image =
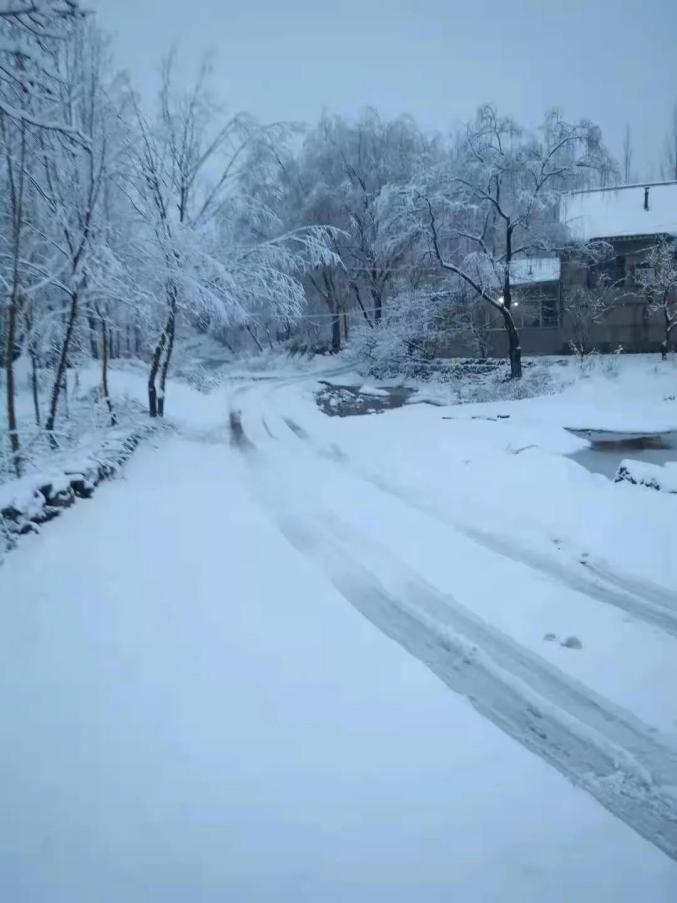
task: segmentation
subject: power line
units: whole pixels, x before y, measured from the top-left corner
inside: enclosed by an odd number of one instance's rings
[[[248,317],[249,320],[256,320],[263,321],[278,320],[292,323],[300,319],[336,319],[342,316],[352,316],[356,315],[363,316],[362,308],[352,308],[349,310],[343,310],[337,313],[311,313],[292,315],[288,315],[274,314],[269,316],[255,315]],[[372,309],[366,309],[366,313],[376,313],[378,309],[374,308]]]

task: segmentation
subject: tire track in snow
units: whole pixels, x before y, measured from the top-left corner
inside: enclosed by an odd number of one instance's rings
[[[293,433],[300,439],[305,440],[309,439],[308,433],[297,423],[292,418],[288,417],[283,417],[284,422]],[[265,417],[264,420],[265,423]]]
[[[616,586],[668,610],[677,612],[677,592],[672,592],[656,584],[628,575],[620,575],[614,572],[610,567],[595,559],[586,559],[580,563],[589,571],[601,579]]]
[[[585,561],[580,564],[599,579],[592,579],[584,573],[577,571],[545,554],[525,547],[501,535],[463,523],[449,516],[435,505],[428,503],[362,467],[352,465],[347,455],[335,449],[327,450],[298,425],[294,423],[292,430],[298,438],[303,438],[317,454],[344,463],[354,473],[405,504],[434,518],[490,551],[540,573],[552,580],[595,601],[615,607],[677,638],[677,602],[675,594],[632,577],[616,574],[593,561]],[[289,425],[289,417],[283,420]]]
[[[632,615],[660,627],[672,635],[677,636],[677,594],[661,586],[628,574],[619,574],[600,561],[586,559],[579,562],[590,574],[594,574],[597,580],[575,573],[546,554],[536,552],[500,535],[453,520],[433,505],[423,502],[410,493],[359,466],[352,465],[348,455],[336,446],[326,448],[295,422],[294,427],[290,427],[297,437],[306,440],[316,453],[345,463],[356,474],[409,505],[445,523],[487,548],[564,583],[574,590],[604,603],[614,605]],[[269,385],[269,396],[287,387],[287,382]],[[288,426],[290,418],[282,417]]]
[[[638,582],[634,582],[634,593],[632,577],[627,579],[614,575],[611,580],[593,565],[584,566],[611,585],[605,585],[589,578],[583,573],[572,570],[569,565],[559,563],[546,554],[530,550],[499,535],[493,534],[479,528],[456,524],[452,524],[457,530],[484,547],[556,580],[569,588],[593,599],[620,609],[636,618],[661,629],[672,636],[677,637],[677,610],[674,605],[667,605],[667,595],[659,602],[637,593],[643,589]]]
[[[231,410],[229,414],[229,422],[231,442],[231,446],[240,450],[249,450],[254,449],[254,445],[247,436],[243,428],[241,411]]]
[[[353,528],[325,515],[317,516],[297,510],[271,493],[262,474],[266,462],[258,455],[255,468],[258,498],[270,509],[284,535],[298,551],[318,564],[339,592],[372,623],[427,666],[454,691],[466,697],[479,713],[560,771],[646,839],[677,861],[677,750],[659,740],[649,728],[631,714],[605,700],[475,616],[449,596],[433,588],[420,576],[380,549],[376,556],[381,558],[379,571],[402,576],[396,591],[386,589],[372,567],[355,557],[355,548],[374,550],[374,544]]]

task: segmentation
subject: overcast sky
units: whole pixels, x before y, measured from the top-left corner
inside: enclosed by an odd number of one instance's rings
[[[350,114],[371,103],[385,114],[413,113],[423,126],[443,130],[470,118],[478,104],[489,101],[526,124],[535,123],[546,109],[556,105],[571,119],[587,117],[601,124],[610,147],[619,155],[626,121],[631,125],[638,178],[657,177],[672,105],[677,101],[677,0],[387,0],[90,0],[105,28],[116,35],[116,56],[146,95],[155,91],[157,60],[177,41],[184,63],[196,64],[207,49],[215,52],[216,87],[231,112],[246,110],[263,120],[282,119],[313,121],[324,109]]]

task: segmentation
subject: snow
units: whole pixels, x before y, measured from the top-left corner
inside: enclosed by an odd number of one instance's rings
[[[265,513],[247,496],[239,464],[228,449],[176,439],[157,452],[141,449],[122,483],[104,485],[93,503],[66,513],[58,529],[30,539],[5,564],[2,651],[7,677],[0,689],[7,737],[0,750],[4,787],[1,882],[9,900],[54,901],[251,900],[447,900],[451,895],[486,900],[669,899],[677,883],[674,865],[533,756],[504,736],[350,608],[303,557],[291,550]],[[77,548],[82,562],[76,571],[68,559]]]
[[[583,241],[599,238],[617,238],[633,235],[648,235],[664,233],[677,235],[677,181],[671,182],[641,184],[569,193],[563,196],[560,216],[563,223],[568,226],[574,238]],[[644,209],[646,187],[649,187],[649,210]]]
[[[551,426],[558,431],[553,448],[566,452],[574,449],[570,438],[562,434],[562,428],[640,434],[668,432],[677,429],[677,356],[665,362],[659,360],[658,355],[619,355],[593,356],[580,365],[575,358],[549,360],[541,357],[533,362],[534,374],[527,368],[523,382],[529,382],[533,397],[525,398],[507,397],[498,402],[453,406],[443,414],[457,418],[509,416],[522,426],[530,422],[539,431],[543,426],[542,439],[547,442]],[[423,389],[427,397],[450,401],[458,397],[453,385],[446,392]],[[488,389],[480,384],[478,394],[485,398]]]
[[[173,431],[141,446],[123,472],[38,535],[26,536],[0,569],[0,705],[3,711],[0,765],[5,787],[0,827],[0,888],[17,903],[267,900],[524,901],[673,900],[677,891],[677,865],[627,825],[650,834],[674,799],[677,584],[674,548],[675,497],[594,476],[566,455],[587,445],[566,427],[677,428],[674,366],[642,357],[614,360],[614,368],[553,365],[559,394],[479,404],[404,407],[376,417],[328,418],[313,403],[318,378],[361,385],[340,359],[304,364],[271,358],[255,370],[233,362],[224,388],[205,394],[173,381],[167,394]],[[112,392],[142,399],[145,373],[131,366],[111,372]],[[238,412],[246,445],[230,445],[229,412]],[[569,763],[538,744],[555,738]]]

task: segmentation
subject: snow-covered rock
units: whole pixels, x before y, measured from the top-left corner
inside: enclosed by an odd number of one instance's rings
[[[624,458],[619,467],[614,482],[621,482],[626,481],[636,485],[642,485],[652,489],[677,495],[677,463],[668,463],[663,466]]]
[[[73,450],[73,454],[63,461],[58,469],[34,473],[0,485],[0,553],[13,546],[17,536],[38,530],[40,525],[58,516],[64,508],[70,507],[77,498],[87,498],[92,495],[98,483],[114,475],[131,455],[143,437],[154,428],[147,426],[136,429],[133,433],[118,431],[111,433],[94,449]]]

